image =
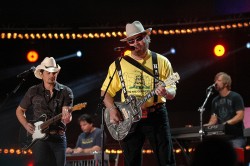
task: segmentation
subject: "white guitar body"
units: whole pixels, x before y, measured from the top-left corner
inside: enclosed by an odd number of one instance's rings
[[[39,121],[35,123],[34,122],[35,130],[32,136],[32,142],[38,139],[43,139],[47,136],[45,135],[47,134],[43,133],[42,132],[40,125],[44,123],[43,121]]]
[[[30,138],[30,142],[29,142],[23,147],[21,148],[24,150],[26,150],[30,148],[34,143],[40,139],[44,139],[48,136],[47,135],[42,128],[41,125],[44,124],[45,119],[46,121],[47,116],[48,115],[44,114],[40,116],[39,121],[38,121],[34,123],[33,124],[34,128],[34,132],[35,133],[31,134],[27,132],[27,136],[28,135],[27,137],[32,137]]]

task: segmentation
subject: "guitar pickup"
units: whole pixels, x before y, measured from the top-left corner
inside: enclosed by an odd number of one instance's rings
[[[125,108],[122,108],[121,110],[123,117],[123,119],[128,119],[129,117],[128,113]]]

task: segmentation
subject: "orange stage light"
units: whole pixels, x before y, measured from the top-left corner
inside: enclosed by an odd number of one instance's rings
[[[26,57],[28,61],[32,63],[37,62],[37,61],[39,57],[38,52],[33,50],[28,52]]]
[[[223,45],[219,44],[217,44],[214,48],[214,52],[215,56],[220,57],[224,55],[225,53],[225,47]]]

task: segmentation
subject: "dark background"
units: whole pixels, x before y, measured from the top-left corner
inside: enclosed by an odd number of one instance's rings
[[[39,29],[46,31],[68,30],[70,32],[103,32],[117,30],[124,30],[127,22],[141,21],[145,28],[151,27],[155,29],[159,27],[178,27],[184,24],[197,25],[201,22],[206,23],[213,21],[223,22],[236,19],[249,21],[250,4],[248,0],[229,1],[218,0],[204,1],[167,1],[119,1],[114,2],[102,1],[89,1],[83,1],[51,2],[41,1],[37,2],[33,1],[16,2],[10,1],[2,3],[0,10],[0,32],[30,32]],[[1,101],[0,120],[0,147],[18,147],[18,138],[20,125],[15,114],[15,110],[24,94],[29,87],[40,82],[32,74],[23,82],[15,76],[33,66],[37,67],[38,63],[32,64],[27,62],[26,53],[33,48],[40,54],[39,63],[47,56],[58,58],[75,53],[78,49],[83,52],[83,58],[72,58],[57,62],[62,68],[57,81],[72,88],[75,95],[75,104],[82,102],[88,102],[87,107],[80,111],[73,112],[73,121],[68,125],[67,134],[69,145],[74,146],[76,139],[81,130],[76,120],[82,113],[91,113],[96,119],[96,125],[100,127],[101,119],[101,110],[97,108],[100,100],[100,88],[105,77],[110,63],[120,56],[119,52],[114,52],[112,48],[125,44],[119,42],[120,38],[106,38],[102,39],[54,40],[26,40],[0,39],[0,97]],[[191,34],[169,35],[151,35],[150,49],[159,53],[166,53],[172,47],[176,49],[176,54],[167,56],[175,71],[179,73],[181,78],[177,86],[177,95],[175,99],[167,102],[171,127],[183,127],[187,125],[199,126],[200,118],[199,109],[202,105],[206,97],[206,88],[212,84],[216,73],[223,71],[231,75],[233,82],[231,88],[242,95],[246,106],[250,105],[249,101],[250,95],[249,88],[250,76],[249,72],[250,50],[245,47],[246,43],[250,42],[249,27],[213,32],[203,32]],[[227,56],[220,58],[213,56],[213,48],[217,43],[222,43],[226,46]],[[205,106],[204,121],[208,121],[211,97]],[[116,143],[109,136],[108,144]]]

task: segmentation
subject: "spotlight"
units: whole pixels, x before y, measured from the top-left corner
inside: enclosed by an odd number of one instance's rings
[[[175,54],[176,52],[175,48],[170,48],[170,50],[162,54],[164,56],[170,55],[171,54]]]
[[[220,57],[224,55],[225,53],[225,47],[222,45],[221,44],[217,44],[214,48],[214,55],[218,57]]]
[[[246,44],[246,48],[250,49],[250,42],[249,42],[247,43]]]
[[[28,52],[26,56],[26,58],[28,61],[29,62],[34,63],[35,61],[36,63],[39,57],[39,55],[37,51],[33,50],[32,50]]]
[[[81,51],[77,51],[76,55],[77,57],[81,57],[82,56],[82,52]]]
[[[76,57],[80,58],[82,56],[82,52],[80,51],[78,51],[72,54],[61,57],[56,59],[56,61],[60,61],[71,58]]]
[[[170,51],[171,54],[175,54],[176,52],[175,48],[171,48]]]

